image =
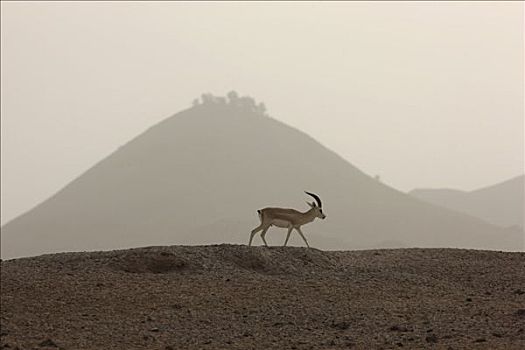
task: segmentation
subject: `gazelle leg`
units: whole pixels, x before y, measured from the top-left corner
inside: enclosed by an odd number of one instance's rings
[[[289,239],[291,233],[293,229],[293,228],[294,227],[290,226],[287,233],[286,239],[284,243],[284,246],[286,246]]]
[[[301,236],[302,238],[305,242],[308,248],[310,248],[310,247],[307,241],[300,228],[298,226],[296,229]]]
[[[265,228],[264,228],[261,234],[261,237],[266,247],[268,247],[268,245],[265,239],[265,237],[266,233],[269,228],[269,226]]]
[[[252,240],[255,234],[261,230],[262,230],[262,224],[260,225],[251,231],[250,239],[249,242],[249,246],[251,246]]]

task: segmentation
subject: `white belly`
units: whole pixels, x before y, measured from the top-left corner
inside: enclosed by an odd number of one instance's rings
[[[287,228],[291,225],[289,221],[276,219],[272,221],[272,225],[283,228]]]

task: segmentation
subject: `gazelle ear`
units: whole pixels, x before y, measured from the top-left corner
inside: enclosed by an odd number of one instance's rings
[[[313,208],[317,205],[316,204],[312,202],[313,203],[307,202],[306,203],[312,208]]]

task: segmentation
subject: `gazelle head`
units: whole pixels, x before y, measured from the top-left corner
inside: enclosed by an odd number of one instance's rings
[[[307,203],[313,210],[316,216],[317,217],[323,219],[327,218],[326,217],[322,210],[322,203],[320,199],[316,194],[305,191],[305,193],[311,196],[315,199],[315,202],[307,202]]]

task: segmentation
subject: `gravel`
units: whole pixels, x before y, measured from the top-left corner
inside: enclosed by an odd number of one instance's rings
[[[403,249],[356,251],[327,251],[290,247],[249,247],[240,245],[154,247],[104,252],[61,253],[1,262],[1,314],[0,349],[331,349],[525,349],[525,253],[446,249]]]

